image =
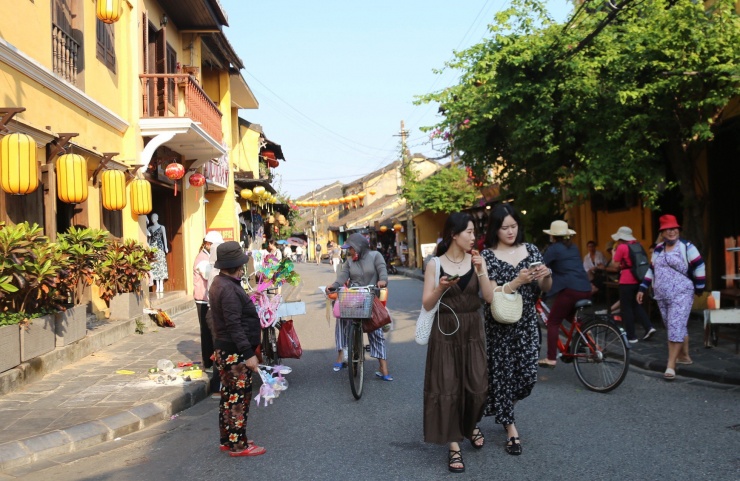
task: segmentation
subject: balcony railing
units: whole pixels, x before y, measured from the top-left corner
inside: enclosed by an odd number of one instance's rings
[[[52,28],[52,60],[53,72],[72,84],[76,84],[78,71],[78,57],[80,50],[80,46],[78,42],[57,25],[53,23]]]
[[[146,118],[169,117],[187,117],[201,124],[202,128],[216,141],[221,142],[223,137],[221,120],[222,114],[217,107],[208,97],[200,86],[195,82],[194,78],[187,74],[141,74],[140,79],[142,83],[143,97],[143,111],[142,116]]]

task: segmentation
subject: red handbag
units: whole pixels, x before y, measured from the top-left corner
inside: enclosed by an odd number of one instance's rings
[[[300,359],[302,353],[302,349],[293,324],[293,320],[286,320],[281,323],[277,343],[277,353],[280,358],[287,359],[289,358]]]
[[[372,318],[368,320],[363,320],[363,330],[366,334],[372,332],[386,325],[391,323],[391,318],[387,309],[379,298],[375,297],[373,298],[372,313]]]

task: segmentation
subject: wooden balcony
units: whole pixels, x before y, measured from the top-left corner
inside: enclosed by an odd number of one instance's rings
[[[207,133],[215,140],[220,143],[223,138],[221,119],[223,115],[194,79],[189,74],[141,74],[140,79],[142,84],[143,102],[142,118],[174,117],[186,117],[200,123],[203,129]]]

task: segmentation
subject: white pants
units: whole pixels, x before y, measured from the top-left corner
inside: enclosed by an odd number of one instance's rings
[[[377,359],[386,359],[386,347],[382,329],[378,329],[368,334],[368,339],[370,343],[370,356]],[[347,339],[349,332],[350,320],[346,319],[336,318],[335,336],[335,340],[337,351],[346,349],[348,344]]]

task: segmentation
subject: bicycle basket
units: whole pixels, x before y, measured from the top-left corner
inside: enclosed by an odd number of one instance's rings
[[[340,313],[340,317],[345,318],[371,318],[374,292],[367,290],[355,290],[343,290],[338,293],[338,300]]]

